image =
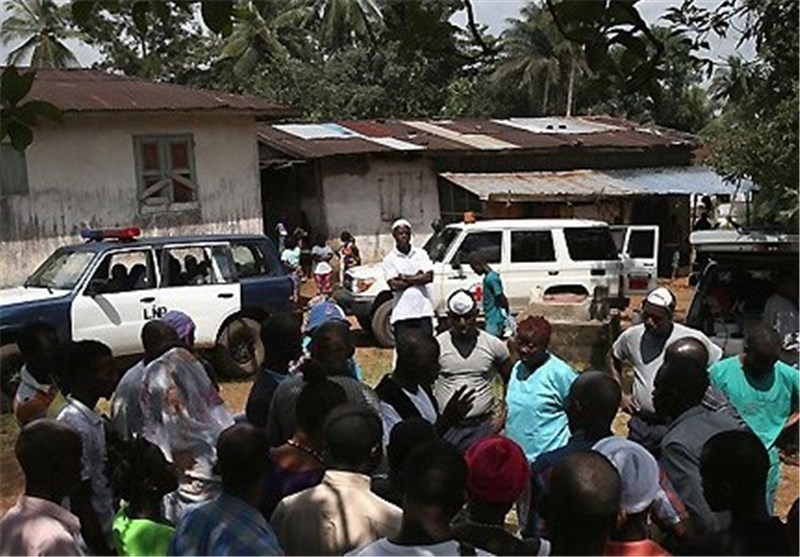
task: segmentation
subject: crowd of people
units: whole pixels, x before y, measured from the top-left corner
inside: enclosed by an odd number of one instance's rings
[[[300,314],[273,314],[260,327],[266,356],[242,415],[233,415],[223,401],[213,370],[193,344],[194,323],[190,316],[174,311],[147,323],[140,332],[144,357],[118,378],[111,351],[101,341],[85,340],[60,346],[53,328],[33,321],[21,333],[19,345],[26,363],[13,409],[21,428],[14,452],[26,479],[24,493],[0,521],[0,555],[798,555],[798,501],[784,523],[774,515],[775,490],[780,471],[776,440],[798,417],[798,370],[780,361],[781,340],[772,328],[758,325],[748,332],[744,353],[728,358],[701,333],[674,323],[675,297],[663,287],[649,293],[642,305],[642,322],[623,331],[610,350],[608,371],[578,371],[550,350],[554,326],[543,316],[521,318],[510,342],[501,339],[502,320],[497,316],[488,332],[478,327],[479,302],[465,289],[447,297],[449,330],[435,333],[430,292],[431,264],[424,251],[411,245],[411,224],[401,220],[392,227],[397,246],[383,264],[395,300],[391,318],[397,346],[392,369],[372,388],[362,380],[347,318],[331,299],[313,306],[304,324]],[[503,308],[502,285],[489,266],[476,257],[472,265],[486,276],[497,308]],[[617,436],[611,428],[621,409],[630,414],[628,438]],[[622,378],[625,363],[632,365],[634,377],[631,393]],[[110,399],[110,416],[99,413],[99,399]],[[509,530],[507,520],[513,508],[520,532]]]

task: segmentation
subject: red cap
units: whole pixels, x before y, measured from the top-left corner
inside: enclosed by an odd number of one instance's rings
[[[508,503],[516,500],[528,486],[531,473],[530,465],[521,447],[508,438],[498,435],[494,435],[476,442],[470,447],[465,456],[469,471],[468,488],[471,495],[476,499],[492,503]]]

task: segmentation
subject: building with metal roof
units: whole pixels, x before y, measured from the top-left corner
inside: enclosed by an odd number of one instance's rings
[[[262,189],[268,226],[278,222],[303,223],[333,238],[346,229],[355,235],[366,258],[379,259],[391,246],[389,223],[401,216],[410,220],[417,235],[427,235],[434,220],[454,221],[467,210],[486,218],[595,218],[616,223],[661,224],[665,242],[682,245],[689,232],[693,198],[704,195],[732,196],[738,187],[725,181],[710,168],[695,165],[694,152],[701,147],[698,137],[683,132],[601,116],[565,118],[447,119],[342,121],[326,123],[260,124],[258,130],[262,171]],[[739,191],[746,191],[750,184],[739,184]]]
[[[0,264],[0,279],[5,285],[18,283],[59,245],[74,243],[81,228],[106,228],[137,225],[149,235],[179,236],[200,233],[263,233],[256,127],[258,121],[273,120],[292,114],[289,109],[262,99],[159,83],[92,70],[72,70],[38,69],[28,99],[52,102],[65,114],[61,122],[41,121],[34,131],[34,141],[23,154],[6,144],[2,145],[0,192],[0,236],[5,256]]]
[[[97,70],[73,68],[67,69],[39,68],[36,72],[36,77],[27,99],[47,101],[59,108],[64,114],[115,113],[211,112],[254,116],[273,120],[296,115],[296,111],[262,98],[194,88],[172,84],[155,82],[131,76],[113,74]]]

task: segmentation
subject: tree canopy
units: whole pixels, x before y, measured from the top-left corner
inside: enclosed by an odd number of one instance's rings
[[[71,19],[50,0],[12,0],[13,25],[3,28],[2,40],[26,39],[12,54],[33,53],[34,66],[55,66],[71,62],[62,40],[78,33],[101,53],[99,67],[145,78],[264,96],[294,106],[307,120],[442,116],[483,117],[606,114],[702,134],[710,145],[714,167],[733,180],[751,178],[760,186],[759,212],[765,219],[783,222],[797,220],[798,3],[794,0],[722,0],[712,7],[698,0],[683,0],[682,4],[668,9],[662,25],[648,25],[637,10],[637,0],[532,0],[497,38],[475,22],[472,0],[266,0],[140,1],[129,3],[83,0],[71,3]],[[731,57],[721,65],[709,57],[709,37],[730,34],[733,21],[743,21],[742,40],[755,40],[757,56],[752,62]],[[461,12],[467,19],[463,28],[453,24],[453,15]]]

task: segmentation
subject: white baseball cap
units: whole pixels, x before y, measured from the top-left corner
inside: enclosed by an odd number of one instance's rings
[[[471,312],[475,309],[476,305],[474,298],[467,292],[463,290],[459,290],[452,294],[448,300],[447,307],[450,312],[456,315],[465,315]]]
[[[391,231],[394,232],[397,228],[402,227],[407,227],[410,231],[412,228],[411,224],[407,219],[401,218],[393,222],[392,226],[391,227]]]
[[[665,308],[671,310],[675,308],[675,297],[670,290],[664,287],[659,287],[649,292],[645,300],[646,302],[655,306]]]
[[[622,438],[612,436],[603,439],[594,445],[593,449],[608,458],[618,471],[621,479],[621,494],[620,507],[628,514],[636,514],[644,511],[655,501],[660,489],[660,477],[658,464],[653,456],[643,447],[639,444]]]

